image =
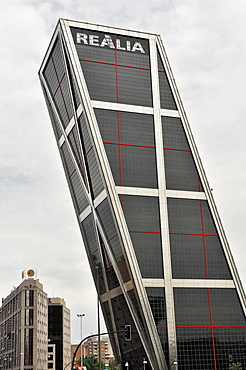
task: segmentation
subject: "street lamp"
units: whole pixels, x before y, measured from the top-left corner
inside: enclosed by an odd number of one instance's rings
[[[177,360],[174,360],[170,365],[170,369],[172,369],[172,364],[173,366],[174,364],[175,368],[178,363]]]
[[[99,366],[99,370],[101,370],[101,348],[100,331],[100,302],[99,281],[99,271],[98,266],[95,266],[96,270],[96,277],[97,295],[97,310],[98,328],[98,350]]]
[[[143,369],[145,370],[145,365],[146,367],[147,362],[145,358],[143,358]]]
[[[71,364],[74,362],[72,361],[71,361],[65,365],[64,370]]]
[[[77,317],[79,317],[81,322],[81,342],[83,338],[82,333],[82,320],[85,315],[86,314],[77,314]],[[83,345],[81,343],[81,368],[83,368],[83,351],[82,353],[83,349]]]

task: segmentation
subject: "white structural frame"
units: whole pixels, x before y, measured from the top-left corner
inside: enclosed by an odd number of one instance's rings
[[[172,73],[165,50],[159,35],[108,27],[86,23],[60,19],[45,57],[40,70],[40,76],[43,87],[52,105],[52,110],[56,112],[55,106],[42,73],[49,54],[57,37],[63,40],[80,94],[81,105],[76,111],[74,108],[74,116],[64,131],[57,111],[56,118],[63,134],[58,141],[59,148],[66,142],[74,162],[74,167],[78,167],[68,140],[68,135],[76,123],[78,117],[84,109],[89,122],[94,145],[96,149],[98,160],[105,184],[105,190],[93,201],[85,186],[81,176],[80,181],[87,198],[88,206],[81,214],[77,215],[79,224],[92,213],[95,222],[103,238],[108,255],[121,286],[110,291],[107,286],[107,292],[100,297],[102,302],[108,301],[119,293],[123,294],[130,310],[135,324],[152,368],[167,369],[177,360],[177,348],[173,288],[178,287],[201,288],[236,288],[245,314],[246,301],[245,294],[230,250],[200,158],[190,128]],[[74,27],[147,39],[149,40],[152,91],[153,97],[153,107],[148,107],[91,100],[89,94],[86,83],[73,40],[70,27]],[[172,269],[169,232],[167,202],[167,198],[174,198],[207,200],[219,235],[226,258],[234,280],[189,280],[172,278]],[[154,116],[154,123],[156,147],[158,189],[153,189],[115,186],[113,177],[102,140],[94,111],[94,108],[122,111],[136,113],[148,114]],[[155,197],[159,200],[164,275],[162,279],[142,279],[137,260],[119,199],[119,194]],[[181,119],[204,190],[204,192],[196,192],[167,190],[166,188],[161,116],[177,117]],[[106,197],[109,201],[122,242],[128,265],[131,271],[132,281],[124,283],[117,265],[108,245],[107,240],[96,214],[95,209]],[[146,292],[146,287],[160,287],[165,288],[169,357],[170,364],[166,364],[160,340],[155,325],[153,316]],[[165,69],[178,110],[161,109],[160,102],[157,55],[158,50]],[[152,347],[147,344],[142,333],[141,326],[127,293],[133,286],[137,294],[146,322],[146,330],[151,341]],[[119,345],[115,336],[117,347],[120,353]],[[109,308],[112,314],[112,307]]]

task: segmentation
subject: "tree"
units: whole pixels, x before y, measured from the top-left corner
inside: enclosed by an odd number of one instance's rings
[[[99,362],[97,358],[98,357],[92,356],[87,356],[83,357],[83,366],[85,366],[87,370],[99,370]],[[81,358],[77,361],[77,365],[80,366],[81,366]],[[105,367],[103,362],[101,360],[101,369],[104,369]]]
[[[242,366],[240,362],[236,362],[238,363],[233,363],[229,365],[229,370],[242,370]]]
[[[109,363],[108,369],[111,370],[121,370],[121,364],[116,365],[118,364],[117,363],[115,359],[113,361],[112,359]]]

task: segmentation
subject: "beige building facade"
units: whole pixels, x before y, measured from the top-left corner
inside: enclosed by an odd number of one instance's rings
[[[8,296],[2,299],[2,305],[0,309],[0,366],[1,370],[45,370],[51,368],[56,369],[56,361],[57,345],[50,340],[52,330],[51,319],[48,318],[50,301],[43,289],[43,285],[35,277],[35,272],[32,270],[27,270],[34,272],[29,275],[23,274],[23,280],[19,286],[14,288]],[[70,359],[70,311],[66,307],[65,301],[61,300],[60,304],[62,308],[62,315],[59,319],[62,327],[62,342],[63,363],[66,364]],[[57,300],[59,298],[51,298]]]
[[[47,333],[48,329],[47,324],[47,295],[43,290],[43,285],[37,280],[30,278],[24,280],[20,285],[11,292],[9,296],[2,300],[2,306],[0,310],[0,366],[4,369],[33,369],[42,370],[47,368],[47,352],[48,338]]]

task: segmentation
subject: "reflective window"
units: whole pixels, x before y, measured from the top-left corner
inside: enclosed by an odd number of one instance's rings
[[[184,199],[179,199],[169,198],[168,203],[169,223],[170,233],[175,234],[194,234],[216,236],[217,234],[215,227],[208,205],[207,201],[202,200]]]
[[[185,235],[171,234],[170,237],[172,268],[172,274],[174,279],[204,279],[208,278],[213,279],[221,279],[223,280],[232,279],[228,265],[218,236]]]
[[[169,225],[172,265],[173,278],[188,279],[219,279],[226,280],[232,278],[214,223],[208,205],[207,201],[184,199],[180,199],[168,198]]]
[[[34,291],[32,290],[25,290],[25,306],[33,306],[34,304]]]
[[[245,367],[246,322],[236,290],[226,288],[222,289],[174,288],[175,315],[177,328],[178,358],[179,366],[182,370],[189,368],[196,369],[220,369],[218,370],[228,369],[230,361],[240,362]]]
[[[146,288],[146,290],[148,297],[149,302],[155,322],[156,327],[160,338],[161,342],[165,355],[166,362],[169,363],[168,339],[167,334],[166,308],[165,293],[165,292],[164,288]]]
[[[159,52],[158,53],[158,70],[159,82],[160,92],[161,108],[175,110],[177,110],[177,107],[170,86],[163,64],[161,60],[161,58]]]
[[[127,303],[123,295],[119,295],[111,300],[114,318],[116,324],[117,330],[123,330],[124,332],[125,325],[131,325],[131,329],[132,339],[131,341],[126,341],[124,334],[118,336],[119,343],[123,361],[130,361],[134,370],[139,368],[138,364],[142,364],[142,359],[146,356],[138,334],[137,330]]]
[[[74,204],[76,208],[79,213],[86,209],[89,204],[87,199],[85,195],[85,192],[83,187],[81,178],[76,168],[71,154],[66,143],[66,141],[62,146],[60,150],[61,155],[63,160],[65,170],[72,195],[72,197]],[[83,168],[82,171],[83,173]]]
[[[110,290],[115,288],[120,285],[111,260],[108,252],[107,247],[103,241],[102,237],[100,235],[100,241],[101,251],[103,259],[103,264],[106,275],[107,281],[108,286]],[[121,260],[117,262],[121,264],[121,273],[126,270],[126,277],[123,278],[128,278],[128,274],[125,262],[125,258],[122,256]]]
[[[90,131],[89,124],[86,117],[84,113],[79,117],[79,126],[80,134],[83,150],[85,163],[87,170],[89,184],[90,190],[94,199],[103,191],[104,187],[102,176],[98,162],[98,160],[94,146],[94,143]]]
[[[192,156],[186,135],[180,118],[162,117],[164,153],[166,180],[166,185],[167,189],[177,190],[198,191],[203,191],[203,190],[193,157]]]
[[[161,243],[159,213],[158,198],[135,196],[122,196],[121,199],[122,206],[136,255],[143,278],[163,278],[163,261]]]
[[[25,309],[25,325],[33,325],[33,309]]]
[[[28,328],[24,329],[24,366],[33,365],[33,329],[26,329]]]
[[[102,226],[106,235],[108,244],[113,254],[118,267],[121,273],[122,278],[125,282],[130,279],[127,265],[124,252],[121,244],[119,235],[117,230],[115,224],[109,204],[106,198],[97,208],[97,212]],[[107,258],[106,251],[103,247],[104,253],[104,258]],[[114,281],[114,285],[117,283],[115,279]]]
[[[95,109],[97,119],[102,137],[116,185],[127,186],[153,188],[157,188],[156,160],[153,117],[148,115],[106,110]]]
[[[74,126],[69,135],[68,134],[69,142],[73,151],[74,156],[79,169],[82,176],[84,182],[87,187],[87,185],[86,174],[85,169],[82,152],[81,143],[77,129],[77,126]]]
[[[52,125],[56,139],[59,140],[61,137],[63,133],[59,123],[59,120],[55,111],[51,103],[51,100],[49,99],[45,89],[43,87],[43,91],[50,118],[52,123]]]
[[[149,57],[149,48],[147,40],[110,34],[108,33],[106,37],[102,32],[89,31],[91,36],[89,36],[88,30],[84,30],[71,28],[72,33],[79,58],[86,81],[91,99],[105,101],[146,106],[152,106],[152,100],[151,79]]]
[[[49,88],[53,100],[55,104],[63,124],[66,128],[73,115],[73,108],[71,95],[70,91],[69,82],[66,69],[63,51],[61,43],[58,38],[55,43],[43,72],[45,80]]]

